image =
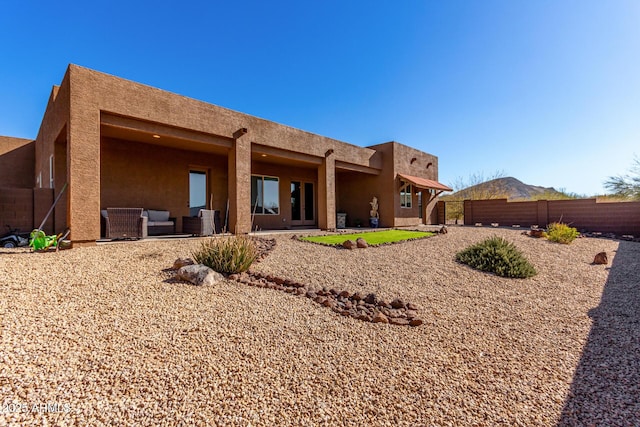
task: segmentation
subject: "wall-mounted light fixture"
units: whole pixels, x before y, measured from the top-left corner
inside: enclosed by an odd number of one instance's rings
[[[410,164],[412,164],[416,161],[418,160],[416,159],[418,158],[414,157],[410,160]]]
[[[334,149],[330,149],[325,152],[325,157],[327,157],[332,154],[334,153]]]
[[[428,168],[434,164],[431,162],[429,162],[426,167],[426,169],[430,169]]]

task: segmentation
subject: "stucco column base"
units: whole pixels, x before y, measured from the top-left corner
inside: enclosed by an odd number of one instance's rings
[[[318,227],[324,230],[334,230],[336,227],[336,207],[335,168],[335,154],[332,153],[327,155],[318,169]]]

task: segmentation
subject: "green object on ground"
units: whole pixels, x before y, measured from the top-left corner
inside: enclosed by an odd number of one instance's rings
[[[49,249],[52,246],[56,247],[58,243],[58,236],[56,235],[47,236],[42,230],[36,229],[31,232],[30,237],[30,241],[29,245],[36,251]]]
[[[546,234],[548,240],[551,241],[564,244],[568,244],[572,242],[576,238],[580,235],[576,228],[568,226],[567,224],[555,222],[548,225],[548,228]]]
[[[310,236],[301,238],[301,240],[330,245],[337,244],[341,244],[346,240],[355,240],[358,238],[364,238],[369,245],[377,245],[385,243],[397,242],[412,239],[429,237],[434,235],[436,233],[419,231],[397,230],[383,230],[385,231],[381,231],[347,234],[339,234],[319,236]]]
[[[466,264],[475,269],[496,274],[497,276],[516,278],[528,278],[537,274],[535,268],[524,256],[514,244],[501,237],[495,236],[471,246],[456,254],[456,261]]]

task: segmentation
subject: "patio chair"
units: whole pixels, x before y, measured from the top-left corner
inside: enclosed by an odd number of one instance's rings
[[[196,217],[191,217],[183,216],[182,219],[183,233],[188,234],[202,236],[208,236],[222,232],[221,231],[220,210],[207,210],[201,209]]]
[[[146,218],[142,216],[143,208],[106,208],[107,214],[105,218],[105,237],[109,239],[126,238],[136,238],[138,239],[145,238],[147,233],[146,226]]]

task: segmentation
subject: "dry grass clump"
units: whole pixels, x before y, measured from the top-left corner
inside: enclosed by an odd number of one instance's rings
[[[258,251],[256,245],[250,238],[243,236],[234,236],[229,238],[211,238],[204,242],[198,250],[193,252],[192,256],[197,263],[206,265],[216,271],[225,274],[233,274],[247,271],[258,256]]]

